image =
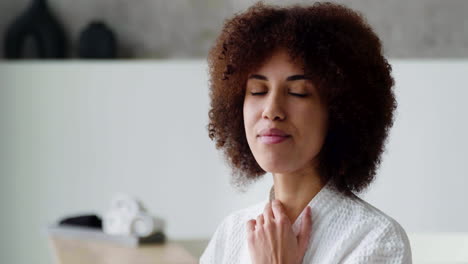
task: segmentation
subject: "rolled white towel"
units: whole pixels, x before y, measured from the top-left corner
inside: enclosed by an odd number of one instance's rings
[[[139,237],[146,237],[152,234],[156,231],[156,224],[155,220],[151,215],[144,213],[140,213],[132,218],[130,230],[131,230],[131,233]]]
[[[135,198],[129,195],[125,194],[117,194],[111,199],[110,210],[115,210],[119,211],[123,214],[130,216],[135,216],[141,212],[145,210],[144,209],[141,203]]]
[[[125,214],[124,215],[121,211],[115,210],[110,210],[103,214],[103,231],[108,234],[115,235],[130,235],[131,233],[130,224],[132,219],[129,215]]]
[[[164,229],[164,222],[160,219],[154,217],[147,212],[140,201],[129,195],[125,194],[116,194],[111,200],[111,205],[109,210],[103,214],[103,231],[108,234],[115,235],[130,235],[140,237],[146,237]]]

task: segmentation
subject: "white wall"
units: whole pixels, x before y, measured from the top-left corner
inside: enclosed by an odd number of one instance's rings
[[[270,175],[250,188],[246,193],[236,193],[229,184],[229,169],[207,135],[208,90],[206,65],[203,60],[183,61],[167,61],[83,62],[42,62],[0,63],[0,203],[2,212],[0,223],[0,259],[2,263],[50,263],[50,251],[43,229],[46,225],[66,215],[93,212],[99,213],[106,209],[110,198],[116,192],[127,192],[140,198],[154,214],[165,219],[167,223],[167,234],[170,239],[195,238],[208,238],[226,214],[266,198],[272,182]],[[465,202],[468,198],[465,188],[468,182],[465,167],[468,127],[466,119],[468,91],[468,81],[464,76],[468,71],[468,61],[392,61],[399,105],[397,117],[377,180],[363,197],[400,222],[408,232],[423,231],[468,231],[468,212]]]
[[[468,232],[468,191],[468,174],[466,169],[468,153],[468,78],[468,61],[422,60],[424,61],[393,61],[397,100],[399,105],[396,120],[389,139],[388,150],[384,158],[377,180],[364,197],[390,215],[395,217],[409,232],[435,231]]]

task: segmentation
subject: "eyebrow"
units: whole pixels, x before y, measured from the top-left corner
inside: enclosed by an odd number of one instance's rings
[[[312,79],[305,75],[293,75],[286,78],[286,81],[306,80],[308,80]],[[251,74],[248,79],[255,79],[267,81],[268,79],[267,77],[259,74]]]

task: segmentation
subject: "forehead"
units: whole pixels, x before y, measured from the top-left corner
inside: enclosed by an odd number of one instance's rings
[[[254,73],[272,75],[282,75],[301,74],[304,72],[303,65],[302,61],[297,59],[293,60],[293,59],[290,55],[286,49],[282,48],[283,49],[277,49],[274,51],[255,69],[251,72]]]

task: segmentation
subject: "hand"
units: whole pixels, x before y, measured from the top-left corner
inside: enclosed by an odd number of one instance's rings
[[[306,211],[301,225],[299,235],[295,236],[290,220],[286,214],[283,206],[280,201],[274,199],[273,203],[267,203],[263,213],[258,216],[256,220],[252,219],[247,222],[247,236],[250,255],[253,264],[300,264],[307,249],[311,230],[311,211],[309,205],[304,209]]]

